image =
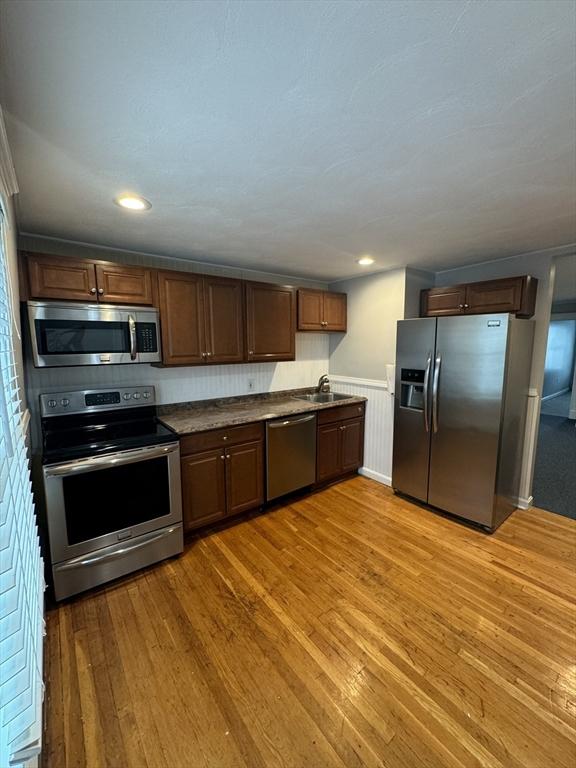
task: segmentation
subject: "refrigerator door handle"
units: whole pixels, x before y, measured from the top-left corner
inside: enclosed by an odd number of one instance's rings
[[[435,365],[433,377],[432,392],[432,417],[433,431],[435,434],[438,430],[438,390],[440,370],[442,359],[440,354],[438,353],[435,360]]]
[[[430,432],[429,413],[429,383],[432,358],[431,354],[429,352],[427,360],[424,377],[423,388],[424,401],[423,408],[424,423],[426,432]]]

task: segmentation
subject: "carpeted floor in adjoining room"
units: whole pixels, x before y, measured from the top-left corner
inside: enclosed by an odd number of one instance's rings
[[[534,506],[576,519],[576,421],[552,415],[542,414],[540,418],[540,427],[533,485]]]

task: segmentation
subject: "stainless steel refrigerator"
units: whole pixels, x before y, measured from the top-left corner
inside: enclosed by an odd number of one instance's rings
[[[517,506],[520,478],[534,329],[533,321],[517,319],[507,313],[469,316],[410,319],[398,322],[392,484],[395,490],[432,506],[494,530]]]

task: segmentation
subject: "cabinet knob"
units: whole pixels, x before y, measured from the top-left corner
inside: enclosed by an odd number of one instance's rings
[[[103,288],[99,288],[98,290],[98,294],[101,295],[105,294],[104,293],[104,289]]]
[[[226,457],[226,459],[230,459],[230,454],[227,454]]]
[[[225,441],[228,440],[228,436],[224,436],[221,438]]]
[[[223,460],[226,458],[225,455],[221,455],[220,458]]]
[[[212,356],[212,352],[207,352],[205,353],[206,357],[210,357]]]
[[[469,308],[470,305],[467,303],[465,303],[464,306],[465,309]]]
[[[94,295],[95,293],[96,295],[96,288],[94,287],[90,289],[90,294]]]
[[[205,358],[207,353],[206,352],[202,352],[201,354],[202,358]]]
[[[253,355],[254,354],[253,350],[249,350],[248,354],[251,355]]]

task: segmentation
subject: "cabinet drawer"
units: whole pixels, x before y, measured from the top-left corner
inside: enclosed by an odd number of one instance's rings
[[[318,411],[317,418],[317,424],[326,424],[348,419],[356,418],[364,415],[365,403],[361,403],[325,409]]]
[[[263,439],[264,435],[264,428],[263,423],[259,422],[239,426],[208,431],[190,435],[181,438],[180,445],[181,455],[187,455],[195,452],[213,449],[253,440]]]

